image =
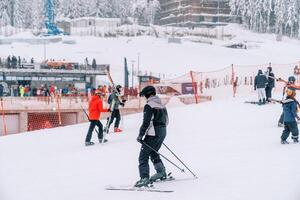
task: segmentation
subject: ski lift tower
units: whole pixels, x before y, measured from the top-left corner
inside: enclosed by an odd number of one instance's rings
[[[55,25],[54,20],[54,15],[55,17],[54,10],[54,5],[53,1],[55,0],[45,0],[45,9],[46,19],[45,26],[46,24],[47,34],[48,36],[55,35],[63,34],[63,32]]]

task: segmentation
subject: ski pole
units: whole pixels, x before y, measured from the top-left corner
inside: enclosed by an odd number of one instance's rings
[[[142,140],[142,144],[143,144],[152,150],[156,153],[163,157],[165,159],[170,163],[177,168],[183,173],[185,172],[185,170],[181,168],[170,160],[160,153],[153,148],[149,145],[143,141]]]
[[[178,160],[186,167],[186,170],[187,168],[189,172],[196,178],[198,178],[186,165],[172,150],[165,144],[163,143],[164,146],[174,155],[177,159]]]
[[[81,106],[81,107],[88,119],[90,121],[89,117],[85,109]],[[99,133],[97,129],[96,128],[95,130],[98,135]]]

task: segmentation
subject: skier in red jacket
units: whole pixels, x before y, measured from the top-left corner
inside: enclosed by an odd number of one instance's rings
[[[103,126],[99,119],[100,119],[101,112],[107,112],[111,111],[108,109],[104,109],[103,106],[103,101],[101,97],[102,94],[100,90],[96,90],[89,103],[89,118],[90,124],[88,132],[86,137],[85,144],[86,146],[93,145],[94,145],[94,142],[91,142],[92,133],[96,125],[97,127],[98,125],[98,138],[100,143],[104,142],[108,142],[107,141],[105,138],[103,142]]]

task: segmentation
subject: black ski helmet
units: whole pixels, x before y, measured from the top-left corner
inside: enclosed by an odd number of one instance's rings
[[[146,86],[145,89],[144,87],[140,93],[141,98],[142,97],[145,96],[147,98],[151,97],[149,96],[154,96],[156,95],[156,91],[155,87],[151,86]]]
[[[116,88],[117,91],[120,92],[122,87],[121,85],[117,85]]]
[[[296,82],[296,78],[294,76],[290,76],[288,79],[288,82],[291,83],[295,83]]]

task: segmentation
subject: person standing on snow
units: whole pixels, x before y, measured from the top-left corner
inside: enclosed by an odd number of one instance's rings
[[[116,118],[114,126],[114,131],[115,133],[122,132],[122,131],[119,127],[120,122],[121,118],[121,117],[119,108],[121,104],[121,106],[125,106],[125,104],[126,100],[120,100],[120,95],[122,86],[121,85],[117,85],[116,88],[117,91],[113,91],[111,95],[110,95],[108,99],[108,103],[110,104],[110,110],[112,111],[111,116],[108,127],[108,131],[110,126],[113,122]]]
[[[2,84],[0,84],[0,98],[4,96],[3,93],[4,95],[4,88]]]
[[[284,116],[283,114],[284,129],[282,133],[281,139],[281,143],[284,144],[288,144],[287,139],[289,137],[290,131],[292,134],[292,138],[294,142],[294,143],[298,143],[298,137],[299,133],[298,126],[296,120],[297,117],[298,119],[297,112],[297,102],[295,99],[296,94],[295,89],[291,88],[288,88],[286,91],[287,97],[286,99],[282,101],[283,110]]]
[[[100,119],[101,112],[107,112],[111,111],[108,109],[104,109],[103,106],[103,101],[101,97],[101,92],[100,90],[96,90],[89,103],[89,118],[90,124],[87,135],[85,141],[85,145],[87,146],[94,145],[94,142],[91,142],[91,139],[93,131],[96,125],[98,128],[98,137],[99,143],[102,143],[103,141],[103,126],[99,119]],[[107,142],[106,138],[103,142]]]
[[[154,151],[158,152],[161,147],[166,136],[166,129],[168,122],[168,115],[166,107],[162,103],[160,98],[156,94],[156,89],[152,86],[146,86],[140,93],[140,97],[144,96],[147,100],[147,103],[144,107],[144,113],[142,126],[140,128],[139,134],[137,138],[137,141],[142,144],[139,156],[139,170],[140,180],[135,183],[135,187],[141,187],[146,186],[150,183],[158,179],[165,180],[167,176],[166,172],[165,167],[160,157],[161,156]],[[149,157],[153,164],[156,171],[156,174],[155,174],[149,178],[149,172],[150,174],[149,165]],[[150,145],[153,149],[149,148]]]
[[[273,72],[272,73],[272,68],[270,65],[267,69],[266,75],[267,77],[267,84],[265,89],[266,93],[266,100],[267,102],[271,102],[271,100],[270,100],[272,97],[272,90],[275,86],[275,76]]]
[[[265,104],[266,102],[266,94],[265,87],[266,89],[267,79],[265,75],[264,76],[262,70],[258,70],[258,73],[256,77],[255,76],[254,85],[254,90],[257,90],[259,102],[259,105]]]
[[[288,78],[288,82],[287,82],[285,87],[283,89],[283,96],[282,100],[284,98],[284,94],[285,94],[288,87],[295,84],[296,80],[297,79],[293,76],[291,76]],[[283,120],[284,114],[283,111],[279,119],[278,123],[278,127],[283,127],[284,123]]]

